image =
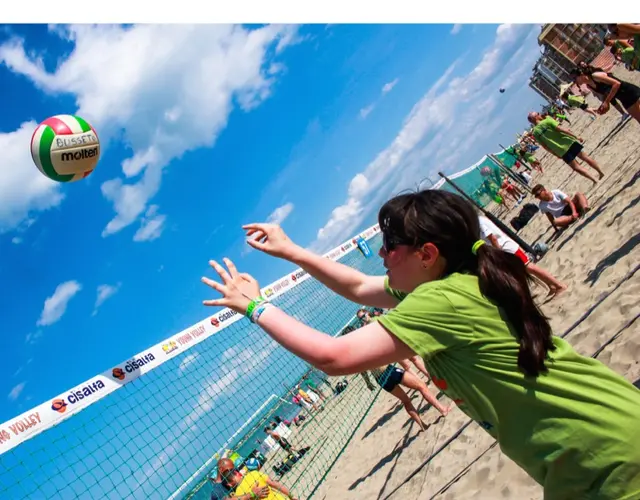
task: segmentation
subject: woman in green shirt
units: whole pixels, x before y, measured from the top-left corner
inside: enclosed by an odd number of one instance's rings
[[[589,179],[596,185],[598,181],[591,174],[578,163],[577,158],[579,158],[592,168],[598,172],[600,180],[604,177],[604,173],[596,161],[586,154],[583,150],[582,140],[574,134],[568,129],[560,126],[558,122],[550,117],[543,118],[538,112],[531,112],[528,116],[529,122],[533,124],[532,134],[538,143],[546,150],[555,156],[562,159],[569,167],[577,173]]]
[[[640,417],[640,392],[629,382],[597,360],[578,355],[566,341],[552,335],[550,325],[533,300],[523,262],[518,257],[482,243],[477,213],[471,204],[459,196],[437,189],[397,196],[383,205],[378,216],[383,243],[380,255],[387,270],[386,276],[371,276],[293,244],[277,224],[246,224],[249,246],[298,265],[335,292],[359,304],[391,309],[386,315],[348,335],[335,338],[302,323],[260,297],[260,286],[251,276],[239,273],[233,263],[225,258],[226,269],[214,261],[209,262],[220,278],[220,283],[204,277],[202,281],[221,294],[222,298],[204,301],[204,305],[228,307],[245,314],[285,348],[330,375],[353,374],[419,354],[424,359],[435,384],[469,416],[499,442],[502,451],[543,486],[546,500],[576,500],[580,499],[619,500],[640,498],[640,438],[637,431]]]

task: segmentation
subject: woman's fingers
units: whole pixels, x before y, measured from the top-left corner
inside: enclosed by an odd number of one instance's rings
[[[215,270],[222,279],[225,284],[230,281],[231,281],[231,278],[226,270],[215,261],[211,260],[212,261],[209,261],[210,266]]]
[[[249,224],[246,224],[241,227],[246,230],[250,230],[267,231],[265,230],[273,224],[263,223],[253,223]]]
[[[265,251],[265,243],[259,241],[254,239],[250,239],[246,241],[248,245],[255,249],[263,251]]]
[[[225,257],[223,260],[227,267],[230,275],[232,279],[236,279],[237,278],[239,274],[235,265],[231,260]]]
[[[240,273],[240,275],[239,276],[245,281],[249,283],[255,283],[256,281],[252,276],[247,273]]]
[[[224,295],[224,286],[217,282],[206,277],[202,277],[201,280],[203,283],[209,286],[220,293]]]
[[[224,307],[228,305],[224,299],[215,299],[213,300],[205,300],[203,301],[203,305],[208,306],[219,306]]]

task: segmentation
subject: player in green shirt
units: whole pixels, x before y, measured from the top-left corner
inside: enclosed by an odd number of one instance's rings
[[[598,115],[594,109],[589,108],[588,104],[583,96],[577,96],[572,94],[568,92],[568,91],[560,95],[560,98],[565,100],[570,107],[580,109],[586,112],[593,119],[597,118]]]
[[[600,180],[604,177],[604,173],[596,161],[587,155],[583,150],[582,139],[579,138],[568,129],[560,126],[558,122],[550,117],[543,118],[538,112],[530,112],[527,119],[534,125],[532,134],[538,143],[546,150],[555,156],[561,159],[577,173],[589,179],[596,185],[598,181],[591,174],[578,163],[577,158],[582,159],[585,163],[598,172]]]
[[[240,274],[232,262],[224,258],[225,267],[211,260],[220,281],[202,278],[203,282],[221,294],[222,298],[204,301],[204,305],[229,307],[246,315],[285,348],[330,375],[353,374],[418,354],[423,357],[436,385],[468,415],[498,441],[502,451],[544,487],[545,500],[628,500],[640,498],[640,390],[601,362],[577,354],[567,342],[552,335],[550,324],[532,299],[523,262],[517,257],[481,242],[478,216],[473,206],[461,197],[438,189],[397,196],[383,205],[378,216],[383,243],[380,253],[387,271],[386,276],[370,276],[294,244],[276,224],[251,224],[244,226],[250,247],[293,262],[340,295],[359,304],[391,309],[387,314],[348,335],[337,338],[306,325],[261,298],[259,285],[250,275]]]

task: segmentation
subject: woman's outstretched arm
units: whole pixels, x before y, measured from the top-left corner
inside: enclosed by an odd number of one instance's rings
[[[259,316],[258,325],[276,341],[288,350],[329,375],[335,376],[357,373],[408,358],[416,354],[410,348],[387,330],[378,322],[373,322],[347,335],[335,338],[319,331],[300,322],[274,306],[270,306]]]
[[[297,265],[326,286],[338,294],[358,304],[384,308],[392,308],[398,304],[398,300],[387,293],[384,286],[385,276],[369,276],[360,271],[312,252],[293,243],[279,225],[266,223],[255,223],[243,226],[249,238],[247,242],[251,247],[273,256],[287,260]]]

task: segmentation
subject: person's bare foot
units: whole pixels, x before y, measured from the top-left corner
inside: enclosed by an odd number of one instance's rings
[[[451,407],[449,406],[447,407],[442,407],[442,409],[439,409],[439,411],[442,417],[446,417],[451,411]]]
[[[606,176],[605,175],[604,172],[600,171],[602,172],[599,172],[599,178],[602,179]]]
[[[550,288],[547,297],[547,301],[549,301],[557,297],[563,293],[568,289],[568,286],[563,284],[563,286]]]

